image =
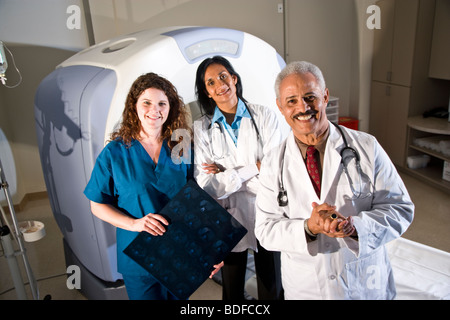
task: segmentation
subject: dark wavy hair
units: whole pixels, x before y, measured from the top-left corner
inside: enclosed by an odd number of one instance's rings
[[[172,141],[171,136],[176,129],[186,129],[192,137],[192,131],[188,124],[186,107],[182,99],[178,94],[177,90],[171,82],[164,78],[154,73],[147,73],[137,78],[132,85],[127,96],[124,110],[122,114],[122,121],[118,129],[111,134],[111,140],[121,139],[125,144],[130,145],[133,138],[139,140],[140,132],[142,127],[137,112],[136,104],[141,94],[148,88],[154,88],[163,91],[167,97],[169,101],[170,108],[167,120],[163,125],[161,135],[161,140],[166,140],[171,151],[179,141]]]
[[[221,56],[214,56],[214,57],[205,59],[199,66],[197,70],[196,76],[195,87],[196,92],[197,100],[199,104],[203,110],[207,115],[213,115],[216,104],[214,100],[208,97],[205,82],[205,74],[208,67],[213,64],[218,64],[224,66],[230,74],[236,76],[237,80],[236,87],[236,95],[244,102],[248,102],[242,97],[243,91],[242,84],[240,75],[236,72],[231,64],[228,60]]]

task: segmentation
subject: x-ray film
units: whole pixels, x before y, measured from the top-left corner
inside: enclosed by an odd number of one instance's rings
[[[247,230],[210,196],[193,180],[189,180],[180,191],[159,213],[167,219],[169,223],[163,236],[153,236],[146,232],[141,232],[137,237],[123,252],[130,257],[145,269],[178,298],[183,300],[188,298],[209,276],[213,269],[213,265],[220,263],[226,256],[246,234]]]

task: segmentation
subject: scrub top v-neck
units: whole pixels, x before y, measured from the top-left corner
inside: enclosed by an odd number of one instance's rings
[[[133,140],[130,146],[125,145],[120,141],[116,140],[108,143],[98,157],[90,178],[84,192],[88,199],[98,203],[110,204],[118,208],[125,214],[137,218],[141,218],[150,213],[158,213],[179,191],[186,183],[191,166],[184,163],[174,164],[171,158],[171,151],[164,140],[157,163],[156,165],[139,141]],[[123,253],[123,251],[139,233],[117,228],[117,248],[118,270],[121,274],[149,274],[144,269]]]

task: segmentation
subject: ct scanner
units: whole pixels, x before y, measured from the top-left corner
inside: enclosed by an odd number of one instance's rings
[[[96,159],[121,117],[126,96],[133,81],[143,73],[154,72],[169,79],[175,86],[185,102],[190,108],[193,121],[200,116],[200,110],[195,102],[195,75],[198,66],[204,58],[216,55],[226,56],[241,76],[244,96],[248,101],[276,108],[273,85],[276,77],[285,64],[274,48],[262,40],[244,32],[229,29],[200,27],[175,27],[164,29],[143,31],[103,42],[81,51],[62,63],[40,83],[35,98],[35,113],[39,150],[48,193],[54,216],[63,235],[67,266],[73,264],[81,267],[81,291],[90,298],[124,298],[120,283],[121,276],[116,270],[115,229],[91,214],[88,200],[83,193]]]

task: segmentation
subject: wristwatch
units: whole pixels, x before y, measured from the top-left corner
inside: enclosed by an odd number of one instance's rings
[[[315,238],[317,237],[317,234],[312,233],[309,228],[307,224],[308,219],[307,218],[304,222],[304,227],[305,231],[310,237]]]

